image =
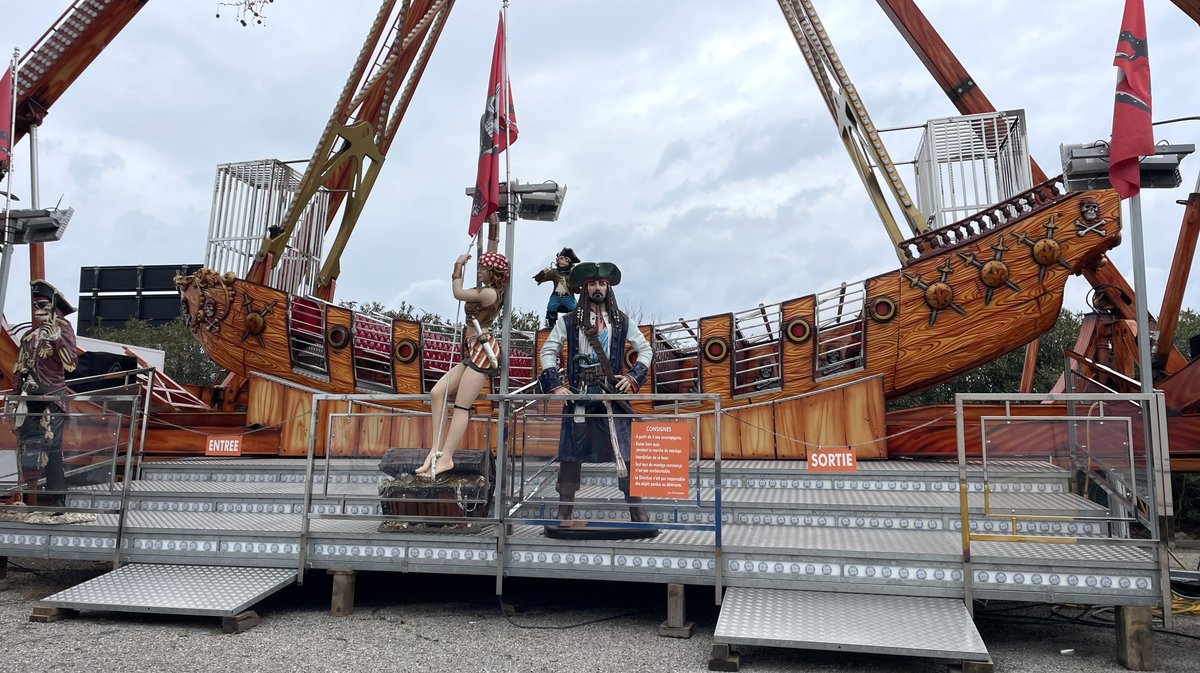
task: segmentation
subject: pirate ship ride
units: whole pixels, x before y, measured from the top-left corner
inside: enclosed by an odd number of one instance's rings
[[[879,407],[859,410],[882,417],[882,400],[925,388],[1022,346],[1053,326],[1060,312],[1066,278],[1103,263],[1104,253],[1120,241],[1119,201],[1111,191],[1067,195],[1053,180],[1024,192],[984,212],[902,242],[910,262],[899,269],[823,293],[787,299],[774,306],[640,328],[656,349],[648,380],[656,393],[706,392],[723,395],[722,408],[747,422],[731,445],[743,457],[804,457],[803,444],[777,446],[772,435],[793,436],[812,412],[809,394],[867,381],[874,392],[863,391],[862,400],[878,399]],[[287,405],[273,400],[300,388],[332,393],[385,392],[420,396],[457,358],[453,335],[429,325],[362,314],[310,297],[302,297],[237,278],[205,271],[179,279],[184,313],[193,332],[217,364],[249,382],[247,422],[271,426]],[[520,388],[533,378],[532,343],[517,344],[509,358],[511,386]],[[280,447],[281,453],[300,453],[306,444]],[[639,411],[654,412],[650,402],[639,402]]]
[[[834,119],[848,120],[838,128],[894,244],[900,268],[859,282],[738,312],[641,327],[656,349],[650,377],[653,393],[708,392],[722,395],[722,408],[741,422],[724,425],[726,457],[803,457],[807,444],[844,443],[886,435],[883,401],[942,381],[1037,339],[1059,316],[1066,278],[1080,272],[1111,299],[1113,323],[1130,318],[1129,287],[1103,256],[1120,239],[1119,203],[1110,191],[1069,195],[1060,181],[1048,179],[1024,151],[1021,115],[996,113],[977,86],[955,93],[951,82],[971,79],[911,2],[880,0],[882,5],[967,118],[946,121],[958,148],[931,148],[927,168],[934,177],[968,169],[1029,175],[985,191],[992,198],[919,207],[902,181],[809,2],[780,4]],[[416,0],[398,12],[387,2],[372,26],[346,87],[303,175],[277,161],[226,164],[218,169],[207,260],[214,270],[179,279],[182,314],[213,360],[229,371],[211,410],[201,399],[157,376],[146,452],[199,452],[205,433],[256,429],[243,446],[247,453],[290,455],[303,452],[308,444],[306,416],[313,393],[372,392],[422,396],[457,357],[454,328],[364,314],[331,303],[341,256],[453,4]],[[60,58],[18,92],[18,109],[47,108],[88,63],[84,58]],[[94,56],[136,12],[137,3],[115,3],[99,10],[81,5],[67,12],[96,11],[71,49]],[[373,454],[390,445],[425,445],[429,434],[418,419],[396,428],[365,424],[355,450]],[[515,335],[508,366],[510,389],[534,381],[539,335]],[[859,448],[863,456],[922,453],[939,444],[936,425],[917,443],[879,441]],[[1195,411],[1193,368],[1177,385],[1178,409]],[[341,211],[340,227],[323,262],[318,252]],[[1184,360],[1172,351],[1164,360],[1164,373],[1182,372]],[[902,234],[885,200],[884,186],[910,231]],[[907,411],[901,426],[920,425],[928,419]],[[1080,351],[1093,356],[1105,340],[1099,336]],[[420,409],[424,402],[409,398],[393,405]],[[482,445],[484,433],[475,428],[468,445]],[[846,423],[849,414],[869,419],[866,425]],[[63,49],[47,41],[30,51]],[[33,121],[18,124],[18,140]],[[488,403],[477,404],[480,414],[491,413]]]

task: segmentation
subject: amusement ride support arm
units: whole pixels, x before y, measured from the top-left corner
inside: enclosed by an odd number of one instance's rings
[[[995,108],[918,7],[913,0],[876,0],[880,6],[962,115],[995,112]],[[1113,264],[1109,263],[1094,269],[1085,269],[1083,274],[1096,291],[1103,293],[1121,319],[1136,320],[1136,313],[1133,289]],[[1166,365],[1167,372],[1181,368],[1187,361],[1177,349],[1171,348]],[[1036,357],[1036,341],[1027,350],[1021,390],[1028,390],[1026,375],[1032,375],[1031,358]],[[1175,0],[1177,5],[1194,18],[1200,14],[1200,0]],[[1030,160],[1032,176],[1035,183],[1046,180],[1046,175],[1031,156]],[[1189,11],[1188,7],[1194,8],[1196,12]]]
[[[16,132],[10,146],[15,146],[30,130],[32,126],[39,125],[51,107],[145,4],[148,0],[114,0],[107,2],[96,0],[76,0],[33,46],[20,59],[19,75],[16,84]]]
[[[19,60],[15,85],[15,134],[8,146],[12,149],[25,135],[30,134],[36,157],[36,131],[51,107],[145,4],[147,0],[76,0]],[[29,243],[31,278],[45,277],[43,243]],[[31,206],[37,208],[36,170],[34,169]],[[0,166],[0,177],[7,171],[7,166]]]
[[[917,208],[910,193],[903,183],[856,89],[850,80],[810,0],[777,0],[782,12],[812,73],[819,90],[839,130],[839,134],[852,161],[894,246],[894,251],[903,265],[909,261],[900,248],[900,243],[908,237],[902,234],[887,202],[874,170],[877,165],[883,174],[909,228],[914,236],[929,230],[927,219]]]
[[[330,205],[324,226],[327,231],[344,200],[345,204],[339,229],[317,278],[319,297],[328,300],[332,299],[334,281],[340,273],[340,257],[375,183],[389,148],[455,0],[406,0],[390,22],[398,0],[384,0],[302,178],[296,195],[290,204],[276,235],[266,237],[247,276],[248,280],[268,285],[271,270],[278,264],[312,197],[323,188],[330,191]]]
[[[1197,244],[1197,238],[1200,233],[1200,176],[1196,189],[1189,195],[1187,200],[1179,202],[1186,206],[1174,255],[1164,290],[1163,302],[1159,313],[1160,319],[1158,324],[1159,334],[1153,358],[1155,369],[1166,369],[1168,357],[1173,347],[1173,342],[1183,298]]]
[[[1173,0],[1180,10],[1184,12],[1198,24],[1200,24],[1200,0]]]

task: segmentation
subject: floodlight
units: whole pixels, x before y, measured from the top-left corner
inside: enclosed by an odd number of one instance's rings
[[[521,183],[514,179],[510,189],[516,203],[515,216],[520,219],[551,222],[558,220],[567,187],[551,180],[540,183]],[[506,188],[506,183],[500,183],[500,200],[498,211],[502,218],[508,213],[509,204],[508,197],[510,190]],[[476,191],[474,187],[467,187],[465,193],[473,198]]]
[[[1069,192],[1108,188],[1112,186],[1109,180],[1109,145],[1098,142],[1090,144],[1060,144],[1060,154],[1064,179]],[[1143,157],[1140,163],[1140,187],[1145,188],[1176,188],[1183,182],[1178,168],[1183,158],[1196,150],[1193,144],[1161,144],[1155,146],[1155,155]]]
[[[56,209],[24,209],[10,210],[9,220],[12,237],[11,243],[18,244],[40,243],[51,242],[60,240],[74,212],[74,208]]]

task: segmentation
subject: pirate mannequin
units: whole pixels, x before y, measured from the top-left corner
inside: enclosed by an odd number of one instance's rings
[[[651,346],[639,330],[618,307],[612,287],[620,283],[621,273],[616,264],[585,262],[576,266],[569,278],[570,286],[583,288],[577,308],[557,322],[540,351],[542,390],[552,394],[610,394],[635,393],[645,380],[652,353]],[[558,519],[568,520],[572,518],[575,495],[580,486],[581,463],[612,461],[627,464],[629,459],[631,418],[612,415],[617,405],[607,407],[605,402],[570,401],[565,404],[558,451],[560,465],[556,489],[560,497]],[[648,521],[638,499],[630,496],[628,472],[622,475],[618,466],[618,484],[630,506],[630,520],[637,522]],[[622,374],[626,343],[637,351],[636,363]],[[567,347],[567,365],[565,374],[559,370],[559,355],[564,343]],[[620,462],[614,454],[614,443],[620,451]]]
[[[569,280],[572,269],[581,261],[570,247],[564,247],[556,256],[555,263],[547,267],[534,276],[534,280],[540,285],[544,282],[553,282],[554,286],[547,305],[546,314],[546,329],[553,329],[560,313],[568,313],[576,309],[576,302]]]
[[[463,289],[463,271],[470,254],[458,256],[451,276],[454,298],[465,302],[466,323],[464,327],[461,361],[440,378],[432,390],[433,445],[424,462],[414,473],[419,476],[431,478],[454,469],[453,455],[460,446],[466,431],[472,405],[491,376],[499,373],[500,344],[491,333],[491,325],[502,309],[510,268],[504,255],[495,252],[489,243],[489,250],[481,256],[478,266],[479,286],[469,289]],[[443,433],[447,404],[449,400],[452,410],[449,428]]]
[[[60,292],[43,279],[31,282],[31,300],[33,308],[33,326],[21,339],[14,375],[17,394],[38,396],[59,394],[65,391],[65,373],[76,370],[78,359],[74,330],[64,317],[76,311]],[[14,418],[23,475],[26,481],[35,483],[44,469],[47,491],[54,492],[50,503],[58,507],[64,506],[66,485],[62,451],[62,436],[65,423],[64,406],[52,401],[32,401],[18,404]]]

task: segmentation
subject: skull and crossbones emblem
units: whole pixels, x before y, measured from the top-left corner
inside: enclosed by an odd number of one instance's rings
[[[1079,202],[1080,217],[1074,220],[1077,236],[1082,237],[1089,233],[1095,233],[1102,237],[1107,235],[1107,230],[1103,227],[1108,223],[1107,219],[1100,217],[1100,205],[1093,197],[1084,197]]]

